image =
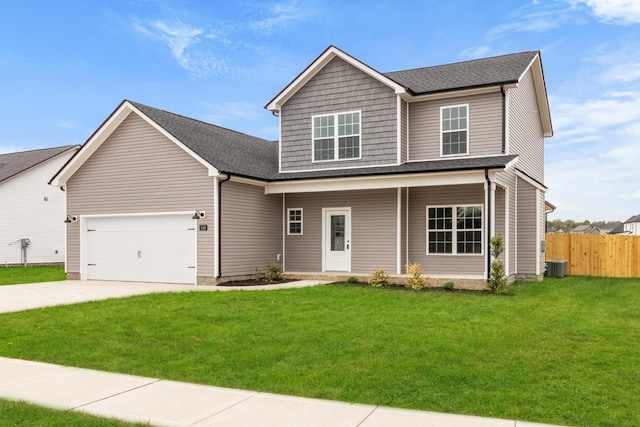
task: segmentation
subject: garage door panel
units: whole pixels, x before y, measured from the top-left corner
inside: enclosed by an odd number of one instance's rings
[[[86,219],[86,275],[88,279],[138,281],[178,283],[195,283],[196,275],[196,245],[195,222],[189,215],[156,215],[152,216],[94,217]]]

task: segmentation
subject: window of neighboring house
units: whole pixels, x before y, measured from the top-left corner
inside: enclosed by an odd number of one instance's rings
[[[468,105],[459,105],[457,106],[441,107],[441,156],[464,155],[468,154]]]
[[[482,254],[483,249],[482,240],[483,231],[482,216],[482,206],[448,206],[444,207],[427,207],[427,254]]]
[[[288,235],[302,235],[303,233],[302,223],[303,219],[303,209],[288,209]]]
[[[361,153],[360,124],[360,112],[350,112],[327,115],[317,116],[313,116],[313,161],[323,161],[356,159],[360,158]]]

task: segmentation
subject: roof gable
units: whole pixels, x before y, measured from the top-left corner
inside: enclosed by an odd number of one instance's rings
[[[26,171],[61,154],[71,150],[78,149],[80,145],[69,145],[57,147],[4,154],[0,154],[0,183],[8,179]]]
[[[130,101],[124,100],[116,109],[91,136],[76,154],[49,182],[55,185],[64,186],[66,182],[91,156],[107,139],[130,114],[137,114],[162,134],[181,148],[208,169],[210,177],[221,173],[229,173],[256,178],[261,178],[272,175],[277,169],[277,143],[250,136],[224,128]]]
[[[331,45],[277,95],[264,107],[270,111],[279,111],[280,107],[332,60],[337,57],[343,60],[368,75],[388,86],[394,90],[396,94],[406,94],[406,88],[388,77],[332,45]]]

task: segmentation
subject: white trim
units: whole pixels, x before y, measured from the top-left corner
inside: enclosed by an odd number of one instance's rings
[[[286,195],[284,192],[282,195],[282,215],[283,219],[282,240],[282,263],[283,271],[286,271],[285,261],[286,259],[286,235],[285,231],[286,223],[285,215],[286,209]]]
[[[280,115],[280,111],[278,110],[277,118],[278,116],[278,170],[280,174],[282,171],[282,121]]]
[[[167,132],[129,102],[125,100],[109,117],[80,149],[76,155],[58,172],[51,181],[52,185],[60,187],[65,186],[68,179],[72,177],[77,171],[111,135],[132,112],[139,116],[164,136],[183,150],[206,168],[209,176],[214,176],[218,175],[218,170],[208,162],[194,152],[180,141]]]
[[[298,236],[303,235],[303,208],[287,208],[286,211],[286,231],[287,235],[292,236]],[[300,221],[295,221],[294,223],[300,222],[300,233],[291,233],[290,230],[290,223],[291,225],[290,216],[290,212],[293,211],[300,211]]]
[[[486,253],[488,252],[485,249],[486,239],[484,234],[486,230],[487,222],[485,213],[486,199],[487,193],[485,190],[485,204],[457,204],[435,205],[427,205],[426,208],[426,256],[471,256],[475,257],[484,256],[486,262]],[[482,225],[480,230],[481,234],[481,253],[457,253],[457,233],[458,229],[456,223],[456,218],[457,208],[466,208],[468,207],[480,207],[481,211],[482,219],[481,223]],[[452,227],[450,230],[452,233],[452,253],[429,253],[429,208],[452,208]],[[485,276],[486,274],[486,263],[485,264]]]
[[[219,215],[221,207],[222,206],[218,206],[220,198],[218,197],[219,187],[219,177],[213,177],[213,196],[214,202],[213,217],[214,225],[213,223],[214,235],[214,278],[218,278],[220,275],[220,270],[219,259],[220,248],[219,241],[220,243],[219,232],[220,234],[219,225]]]
[[[505,239],[504,237],[505,245],[505,270],[508,277],[510,274],[510,239],[510,223],[509,218],[510,196],[510,187],[501,187],[504,189],[505,197],[505,204],[504,208],[505,210],[504,215],[505,221]]]
[[[397,247],[396,251],[397,261],[397,269],[396,274],[401,274],[402,270],[402,241],[401,243],[402,235],[402,229],[401,225],[402,215],[402,190],[399,186],[397,189],[397,213],[396,236],[396,243]]]
[[[408,263],[410,262],[409,251],[409,192],[410,190],[407,186],[406,191],[406,213],[405,211],[406,218],[406,222],[405,226],[406,230],[406,241],[405,239],[406,247],[406,262]]]
[[[480,184],[486,181],[483,170],[473,170],[471,171],[453,171],[449,172],[387,175],[382,175],[363,177],[342,177],[308,180],[287,181],[270,183],[265,189],[265,194],[296,193],[376,189],[384,189],[402,187],[417,187],[447,185]],[[492,169],[489,176],[494,179],[497,171]]]
[[[384,84],[394,90],[395,94],[406,94],[406,89],[402,86],[368,66],[362,62],[352,57],[334,46],[330,46],[299,75],[290,83],[271,101],[264,107],[270,111],[278,111],[283,104],[285,103],[332,60],[337,57]]]
[[[541,275],[541,242],[542,238],[541,233],[541,220],[542,222],[541,213],[542,210],[540,205],[541,193],[540,189],[536,188],[535,196],[536,198],[536,245],[535,243],[536,251],[536,275]]]
[[[397,136],[396,134],[397,142],[397,163],[399,166],[402,162],[402,104],[402,100],[399,95],[396,97],[397,103],[397,113],[396,111],[397,116],[396,120],[397,126]]]
[[[514,269],[514,274],[518,274],[518,213],[519,206],[518,191],[518,179],[517,175],[513,177],[515,182],[514,185],[514,198],[515,202],[514,211]]]
[[[330,171],[337,170],[354,169],[358,169],[376,167],[392,167],[399,166],[394,163],[390,164],[372,164],[353,166],[341,166],[320,168],[289,170],[281,172],[284,174],[303,173],[307,172]],[[321,162],[316,162],[316,164],[321,164],[329,161],[319,161]],[[347,160],[356,160],[354,159],[344,159]]]
[[[362,127],[363,119],[361,110],[355,110],[342,112],[312,115],[311,120],[311,127],[312,131],[311,136],[312,163],[320,163],[333,162],[337,161],[341,162],[353,160],[362,160]],[[333,126],[334,133],[333,137],[334,145],[333,150],[334,157],[330,159],[316,160],[315,155],[315,145],[316,139],[329,139],[329,137],[325,138],[320,137],[318,138],[315,137],[315,119],[321,117],[328,117],[332,116],[334,121]],[[359,157],[339,158],[339,141],[341,137],[353,137],[357,135],[359,144],[358,151]],[[339,116],[351,114],[355,114],[358,113],[358,126],[359,132],[356,134],[339,136]]]
[[[513,88],[517,87],[517,84],[507,84],[507,85],[488,86],[479,88],[458,90],[454,89],[450,91],[419,95],[418,95],[405,100],[410,103],[445,99],[491,93],[500,92],[502,86],[506,89],[509,88]]]
[[[470,108],[468,103],[464,104],[460,104],[452,105],[440,106],[439,127],[440,125],[440,158],[447,158],[464,156],[468,156],[470,151]],[[467,125],[465,129],[450,130],[445,132],[455,132],[466,131],[467,135],[466,142],[466,153],[443,154],[443,137],[444,131],[442,127],[443,117],[443,109],[461,108],[459,107],[465,107],[467,112],[466,121]]]
[[[405,161],[408,162],[410,161],[410,148],[411,144],[410,125],[410,104],[411,103],[407,102],[406,115],[406,148],[406,157]]]

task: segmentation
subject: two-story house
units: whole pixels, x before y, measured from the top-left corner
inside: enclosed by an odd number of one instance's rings
[[[553,135],[540,54],[536,51],[383,74],[332,45],[265,106],[280,119],[280,141],[270,142],[125,100],[83,146],[76,156],[52,178],[52,182],[67,189],[67,213],[76,221],[68,224],[68,275],[74,278],[208,283],[253,273],[267,262],[281,261],[287,273],[295,276],[368,274],[374,266],[400,276],[408,262],[420,262],[429,278],[484,283],[490,262],[489,239],[496,234],[505,238],[505,268],[510,277],[541,277],[543,270],[543,244],[545,225],[544,138]]]

